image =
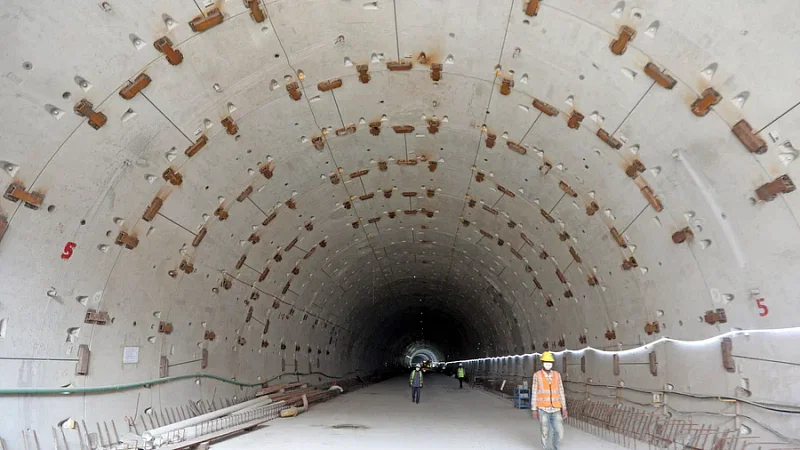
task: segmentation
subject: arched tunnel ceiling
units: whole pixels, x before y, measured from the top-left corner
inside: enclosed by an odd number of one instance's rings
[[[4,189],[14,183],[45,198],[38,211],[3,198],[0,208],[9,225],[0,245],[2,352],[11,357],[51,357],[74,351],[73,344],[90,342],[101,354],[157,335],[152,327],[165,320],[177,322],[172,353],[192,355],[206,328],[245,338],[247,351],[282,342],[322,354],[340,343],[337,360],[383,361],[419,338],[410,319],[392,328],[393,318],[418,312],[421,303],[459,338],[444,353],[465,357],[523,352],[536,348],[633,345],[651,339],[644,327],[660,321],[660,333],[683,339],[702,339],[730,329],[783,327],[794,324],[799,201],[791,192],[763,202],[755,190],[785,174],[797,180],[793,142],[799,142],[798,36],[793,31],[798,2],[697,2],[560,0],[539,2],[536,16],[520,0],[294,1],[253,2],[168,0],[151,6],[119,1],[72,4],[10,1],[3,5],[2,160]],[[754,155],[731,131],[743,118],[753,130],[745,139],[765,141],[766,153]],[[71,110],[84,98],[108,120],[97,130]],[[218,9],[225,20],[204,32],[193,32],[188,23]],[[87,309],[109,312],[115,323],[104,326],[83,325]],[[145,73],[151,82],[129,100],[117,94]],[[154,44],[166,36],[183,61],[173,63]],[[728,323],[705,324],[705,313],[724,307]],[[258,374],[266,362],[239,362],[236,372]],[[765,317],[750,295],[756,292],[770,304]],[[676,245],[674,233],[689,227],[690,238]],[[409,70],[390,70],[396,61],[411,66]],[[636,32],[626,47],[625,26]],[[132,250],[114,242],[131,238]],[[713,106],[709,87],[722,98]]]

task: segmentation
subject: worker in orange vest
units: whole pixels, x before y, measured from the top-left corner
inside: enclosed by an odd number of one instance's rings
[[[541,359],[544,368],[536,372],[533,376],[531,391],[532,395],[532,418],[540,421],[542,445],[544,450],[558,450],[564,434],[563,420],[567,418],[567,405],[560,373],[553,370],[554,358],[551,352],[547,351],[542,354]],[[548,440],[552,434],[552,446],[548,446]]]

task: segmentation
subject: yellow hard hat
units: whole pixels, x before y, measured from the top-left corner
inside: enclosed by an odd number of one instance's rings
[[[542,354],[541,359],[542,362],[555,362],[552,352],[547,351]]]

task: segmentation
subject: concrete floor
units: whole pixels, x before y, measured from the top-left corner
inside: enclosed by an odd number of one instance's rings
[[[412,404],[407,377],[399,377],[376,384],[311,408],[309,412],[295,418],[277,419],[255,431],[212,445],[212,450],[240,450],[278,448],[324,449],[373,447],[383,449],[406,449],[424,444],[436,448],[483,449],[540,449],[539,424],[533,421],[529,410],[515,410],[510,401],[482,391],[466,388],[459,390],[457,380],[442,375],[431,374],[426,376],[420,405]],[[622,448],[567,426],[562,450],[610,450]]]

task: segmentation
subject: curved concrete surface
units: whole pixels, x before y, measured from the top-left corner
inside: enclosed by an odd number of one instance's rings
[[[0,187],[7,195],[0,200],[0,376],[1,438],[15,449],[32,430],[43,436],[67,419],[123,424],[150,408],[161,410],[192,401],[251,396],[259,383],[301,379],[321,384],[403,366],[413,354],[451,361],[570,349],[637,350],[615,355],[596,351],[558,354],[557,368],[567,367],[572,390],[602,400],[617,385],[619,403],[667,413],[774,441],[798,438],[797,283],[800,198],[793,190],[800,139],[798,1],[753,1],[439,0],[269,0],[166,0],[155,3],[110,1],[72,2],[6,0],[2,6]],[[469,371],[530,377],[535,362],[529,358],[469,361]],[[11,395],[8,389],[115,386],[132,382],[148,386],[121,391],[63,396]],[[192,376],[156,386],[148,380],[198,373],[236,380],[250,387]],[[724,360],[719,335],[730,332],[730,354]]]

